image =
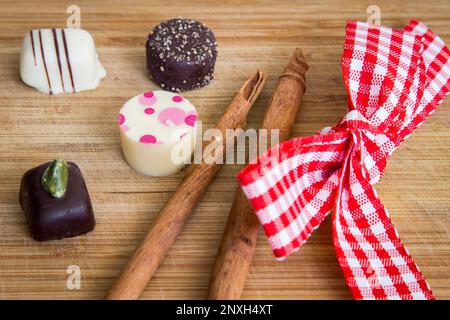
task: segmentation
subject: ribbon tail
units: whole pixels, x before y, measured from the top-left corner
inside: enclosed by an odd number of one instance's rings
[[[435,299],[431,289],[426,280],[402,242],[390,218],[387,210],[381,202],[373,186],[364,178],[359,164],[353,157],[349,157],[348,165],[344,163],[343,173],[333,216],[333,237],[338,260],[344,273],[347,282],[355,299]]]

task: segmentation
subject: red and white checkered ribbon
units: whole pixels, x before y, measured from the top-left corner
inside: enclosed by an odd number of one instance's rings
[[[250,164],[239,173],[238,178],[244,191],[251,202],[263,227],[276,257],[283,258],[297,250],[321,223],[333,207],[333,237],[338,260],[355,299],[433,299],[434,295],[425,279],[400,239],[386,209],[378,197],[373,185],[379,181],[385,168],[388,157],[436,108],[443,100],[450,89],[450,53],[442,40],[423,24],[413,20],[404,30],[373,26],[358,22],[348,22],[347,26],[342,65],[345,84],[348,92],[348,113],[334,128],[326,128],[314,136],[298,138],[282,143],[261,156],[255,164]]]

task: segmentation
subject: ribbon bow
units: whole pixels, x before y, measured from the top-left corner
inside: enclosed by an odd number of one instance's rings
[[[378,197],[373,185],[380,180],[390,155],[436,108],[443,100],[450,89],[450,53],[442,40],[423,24],[412,20],[403,31],[356,22],[347,23],[342,65],[344,79],[348,95],[348,113],[335,127],[322,129],[316,136],[293,139],[280,144],[257,159],[256,163],[248,165],[237,175],[241,185],[254,208],[276,256],[281,259],[298,249],[321,223],[333,207],[333,239],[339,263],[355,299],[433,299],[434,295],[425,279],[400,239],[386,209]]]

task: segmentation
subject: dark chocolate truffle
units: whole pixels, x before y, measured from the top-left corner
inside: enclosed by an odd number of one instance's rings
[[[212,31],[202,23],[191,19],[178,18],[164,21],[154,28],[148,37],[146,45],[147,67],[154,81],[165,90],[176,92],[191,90],[199,88],[207,85],[214,75],[214,68],[217,55],[217,44],[216,39]]]
[[[74,162],[67,162],[67,171],[68,175],[66,180],[67,184],[63,195],[52,193],[52,187],[46,190],[43,185],[44,181],[42,177],[47,168],[56,162],[41,165],[26,172],[23,177],[21,183],[19,198],[20,203],[25,213],[30,228],[31,236],[38,241],[43,241],[76,236],[92,231],[95,226],[95,218],[93,213],[92,206],[85,182],[79,167]],[[51,187],[55,186],[60,187],[54,183]]]

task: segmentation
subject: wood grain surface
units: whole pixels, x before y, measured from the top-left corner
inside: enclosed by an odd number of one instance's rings
[[[196,105],[205,127],[211,127],[219,118],[241,83],[258,68],[269,73],[269,80],[248,119],[248,127],[257,127],[276,81],[296,46],[302,48],[310,64],[306,84],[307,90],[293,132],[294,137],[312,134],[321,128],[336,123],[346,110],[346,95],[342,80],[340,62],[346,19],[367,20],[367,5],[376,4],[381,8],[381,21],[385,26],[402,27],[412,18],[419,18],[450,44],[450,1],[377,1],[344,0],[334,1],[223,1],[152,1],[10,1],[0,0],[0,299],[64,299],[102,299],[165,202],[181,181],[185,172],[166,178],[152,178],[141,176],[128,167],[122,156],[116,119],[118,111],[127,99],[146,90],[157,89],[146,72],[144,46],[147,34],[159,21],[176,16],[192,17],[206,23],[216,34],[220,46],[215,80],[205,88],[184,94]],[[377,189],[404,241],[439,299],[450,299],[450,99],[447,99],[416,133],[395,152]],[[70,95],[48,96],[24,85],[19,78],[19,55],[23,36],[29,29],[66,26],[66,6],[77,3],[81,8],[82,27],[90,31],[95,39],[100,59],[108,74],[96,90]],[[206,297],[210,274],[236,187],[235,176],[241,165],[226,165],[220,172],[143,294],[144,299],[202,299]],[[97,220],[97,227],[91,234],[71,239],[39,243],[30,238],[23,213],[18,203],[18,193],[21,176],[26,170],[57,157],[76,162],[82,169],[90,192]],[[351,296],[337,262],[331,236],[331,222],[328,218],[301,250],[282,263],[275,262],[266,240],[261,233],[243,295],[244,299],[347,299]],[[81,290],[68,290],[66,268],[77,264],[81,269]]]

